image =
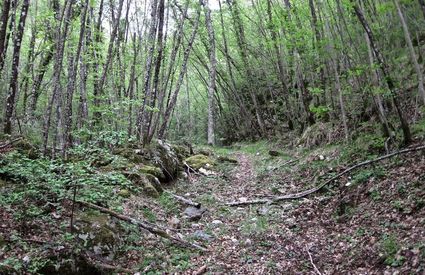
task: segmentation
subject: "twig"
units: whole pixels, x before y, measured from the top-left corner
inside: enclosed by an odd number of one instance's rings
[[[177,200],[184,203],[185,204],[198,208],[202,207],[201,206],[201,203],[197,202],[194,202],[181,196],[179,196],[167,190],[164,191],[164,192],[170,195]]]
[[[110,271],[123,272],[129,274],[133,274],[137,271],[134,270],[125,268],[120,266],[116,266],[96,261],[90,257],[87,253],[86,253],[82,255],[85,260],[96,267],[104,271],[106,270]]]
[[[322,274],[315,264],[314,263],[312,256],[308,249],[306,250],[309,256],[310,261],[315,271],[318,275],[322,275]]]
[[[328,180],[318,186],[311,189],[296,193],[280,196],[275,197],[271,199],[266,199],[266,198],[254,200],[246,201],[237,201],[226,203],[227,206],[236,206],[258,204],[271,203],[271,204],[279,202],[285,200],[297,199],[305,197],[320,190],[327,185],[335,180],[348,173],[354,170],[363,166],[371,164],[391,157],[410,152],[423,150],[425,149],[425,145],[406,149],[389,154],[379,157],[375,159],[362,162],[350,167]]]
[[[106,208],[101,207],[91,203],[77,200],[76,202],[82,205],[99,211],[110,215],[120,220],[136,225],[141,228],[146,230],[151,233],[162,237],[170,240],[174,243],[178,245],[183,247],[195,249],[203,251],[207,251],[207,249],[197,244],[188,242],[178,237],[169,234],[165,230],[154,224],[138,220],[118,213]]]

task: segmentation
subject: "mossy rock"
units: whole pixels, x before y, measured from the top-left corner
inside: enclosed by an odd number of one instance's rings
[[[154,176],[149,174],[144,174],[136,172],[124,172],[123,174],[134,184],[142,188],[144,194],[151,197],[159,197],[159,195],[163,190],[160,184],[158,179]]]
[[[121,156],[127,159],[131,162],[136,163],[142,163],[146,162],[146,160],[143,154],[143,151],[138,149],[128,148],[117,148],[113,150],[113,154]]]
[[[164,174],[160,168],[153,166],[147,165],[143,165],[139,170],[141,173],[155,176],[155,177],[161,181],[166,181],[166,178]]]
[[[163,194],[162,193],[164,190],[161,184],[161,183],[158,178],[157,179],[154,175],[148,174],[145,175],[146,177],[149,181],[155,188],[159,194]]]
[[[214,154],[212,150],[207,148],[202,148],[198,150],[197,154],[208,156],[213,156]]]
[[[182,164],[177,155],[172,148],[170,144],[160,140],[156,141],[155,151],[156,155],[153,159],[156,160],[157,166],[160,166],[165,177],[167,182],[172,181],[176,179],[178,174],[182,167]]]
[[[190,156],[191,155],[190,152],[189,148],[187,146],[179,145],[172,145],[171,147],[174,152],[175,152],[177,156],[181,161]]]
[[[217,161],[222,162],[226,162],[236,164],[238,163],[238,160],[235,158],[227,156],[218,156],[217,159]]]
[[[158,191],[152,183],[148,182],[146,182],[143,188],[143,191],[147,196],[155,198],[159,198],[160,195]]]
[[[117,194],[122,197],[125,198],[129,198],[131,195],[130,191],[127,189],[121,189]]]
[[[119,241],[119,234],[122,229],[120,225],[110,218],[110,216],[93,210],[88,210],[77,215],[76,220],[76,225],[79,234],[79,238],[83,240],[87,247],[91,249],[102,249],[102,251],[109,250],[113,247],[117,246]]]
[[[215,165],[215,162],[209,157],[205,155],[200,154],[189,157],[184,161],[192,168],[196,170],[198,170],[201,168],[210,168],[210,167]]]

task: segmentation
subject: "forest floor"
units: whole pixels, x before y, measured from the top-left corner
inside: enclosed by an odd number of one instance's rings
[[[178,184],[175,191],[203,202],[208,211],[198,223],[190,225],[195,230],[202,230],[213,236],[208,245],[209,252],[192,258],[190,270],[195,271],[206,267],[208,272],[222,274],[278,274],[282,272],[298,274],[419,274],[425,270],[425,210],[424,206],[425,158],[423,154],[412,154],[387,161],[359,170],[349,177],[343,177],[324,191],[298,200],[288,201],[273,205],[255,205],[240,207],[222,206],[226,202],[256,199],[301,191],[313,186],[317,175],[322,175],[342,168],[332,164],[339,156],[338,147],[310,151],[302,156],[296,151],[286,152],[280,157],[269,157],[264,151],[253,154],[235,152],[239,164],[231,169],[226,168],[217,177],[207,178],[198,177],[185,184]],[[290,159],[299,160],[288,165]]]
[[[237,163],[219,162],[209,169],[214,173],[207,176],[194,173],[165,187],[169,192],[202,204],[202,208],[188,211],[187,206],[176,200],[165,191],[158,200],[134,194],[122,200],[115,208],[128,217],[151,222],[170,229],[182,238],[206,247],[206,252],[178,247],[159,237],[124,223],[110,220],[114,228],[125,232],[106,254],[96,252],[96,245],[87,257],[116,273],[163,274],[384,274],[423,274],[425,269],[425,155],[423,151],[407,153],[363,167],[339,178],[321,190],[304,198],[284,201],[273,204],[258,204],[239,206],[227,206],[228,202],[267,198],[304,191],[317,185],[354,164],[381,154],[364,155],[357,144],[348,149],[342,145],[323,146],[317,149],[293,148],[281,146],[264,141],[253,144],[241,144],[226,148],[214,148],[211,153],[214,157],[223,156],[237,159]],[[50,206],[51,218],[42,215],[40,219],[18,223],[14,217],[19,206],[10,205],[0,209],[0,232],[9,244],[6,250],[0,250],[0,268],[2,261],[8,269],[36,259],[41,267],[45,262],[46,257],[75,245],[72,236],[64,233],[68,227],[71,204],[65,203],[61,212]],[[85,245],[88,237],[81,233],[78,237]],[[275,150],[278,156],[270,156],[270,150]],[[23,236],[21,232],[23,224],[27,228]],[[40,274],[56,274],[51,271],[45,271]],[[79,274],[99,274],[87,272]]]

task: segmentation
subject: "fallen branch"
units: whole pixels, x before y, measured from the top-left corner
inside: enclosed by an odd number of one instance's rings
[[[8,147],[12,145],[14,145],[12,144],[22,139],[22,137],[18,137],[14,139],[9,142],[2,144],[0,144],[0,149],[3,149]]]
[[[322,275],[322,274],[315,264],[314,263],[312,256],[308,249],[307,248],[308,257],[309,255],[310,262],[312,265],[315,271],[318,275]]]
[[[86,254],[83,254],[82,257],[89,263],[98,269],[99,269],[102,271],[112,271],[129,274],[133,274],[137,271],[135,270],[129,269],[119,266],[112,265],[96,261]]]
[[[348,173],[358,168],[386,159],[402,154],[415,151],[420,151],[425,149],[425,145],[416,147],[404,149],[396,152],[379,157],[375,159],[362,162],[350,167],[328,180],[318,186],[311,189],[296,193],[280,196],[275,197],[270,199],[265,198],[261,199],[246,201],[237,201],[226,203],[227,206],[237,206],[257,204],[262,204],[266,203],[271,204],[279,202],[285,200],[297,199],[305,197],[320,190],[327,185],[335,180]]]
[[[141,228],[153,234],[160,236],[169,240],[178,245],[183,247],[195,249],[203,251],[207,251],[207,249],[199,245],[192,243],[186,241],[178,237],[171,235],[161,228],[154,224],[149,223],[142,221],[120,214],[109,209],[105,208],[99,206],[88,202],[80,201],[75,201],[82,205],[99,211],[110,215],[120,220],[136,225]]]
[[[166,190],[167,191],[163,191],[168,194],[177,200],[183,203],[194,207],[199,208],[201,207],[201,203],[197,202],[194,202],[181,196],[179,196],[171,192]]]

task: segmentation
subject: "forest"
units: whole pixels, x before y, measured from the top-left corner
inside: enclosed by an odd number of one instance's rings
[[[0,8],[0,274],[407,274],[423,274],[425,268],[425,0],[2,0]]]

